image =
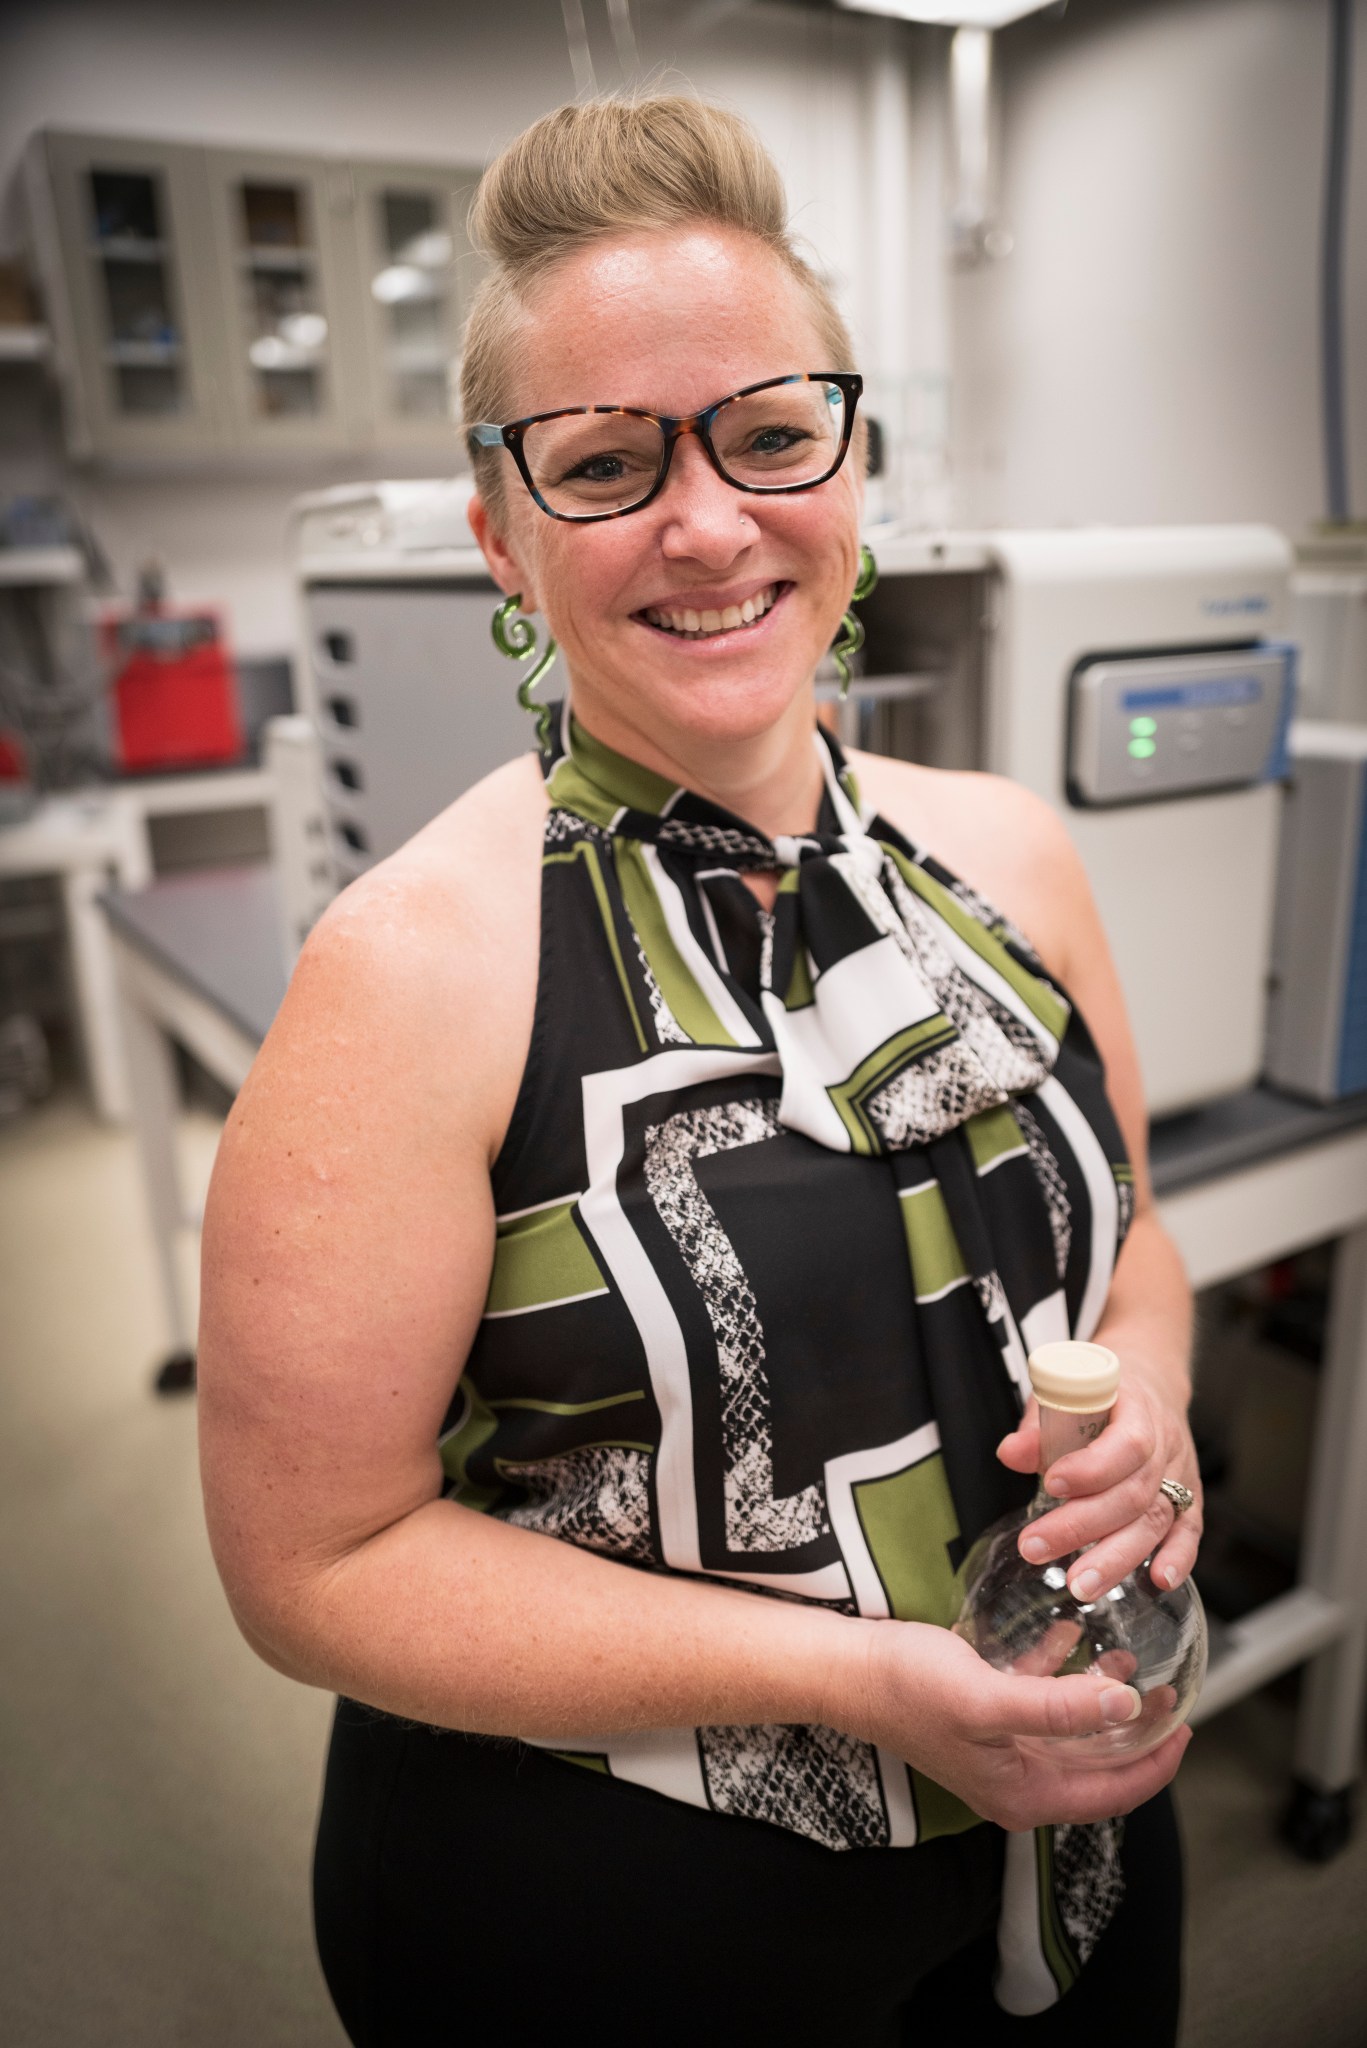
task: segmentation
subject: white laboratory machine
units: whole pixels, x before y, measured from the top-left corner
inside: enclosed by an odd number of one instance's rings
[[[860,738],[879,748],[947,767],[990,769],[1028,786],[1059,810],[1090,876],[1134,1026],[1150,1111],[1158,1116],[1235,1092],[1253,1082],[1260,1071],[1285,749],[1294,685],[1294,652],[1283,642],[1291,550],[1275,531],[1247,526],[995,532],[947,538],[938,566],[923,542],[874,541],[886,574],[864,609],[869,625],[866,671],[905,670],[906,701],[860,716]]]
[[[1274,933],[1266,1066],[1267,1078],[1283,1089],[1326,1103],[1367,1088],[1367,725],[1298,721],[1290,728],[1292,778],[1287,797]]]
[[[1320,531],[1299,542],[1291,585],[1291,633],[1300,650],[1298,715],[1316,721],[1367,724],[1367,530],[1358,527]]]
[[[1261,1060],[1284,754],[1294,662],[1283,644],[1290,551],[1280,535],[1258,527],[871,536],[883,574],[862,610],[868,633],[862,669],[841,725],[847,739],[944,767],[993,769],[1032,787],[1063,815],[1093,882],[1135,1026],[1151,1111],[1160,1114],[1237,1091],[1257,1078]],[[467,528],[468,483],[353,486],[303,499],[295,511],[303,640],[303,701],[321,733],[325,793],[337,872],[343,882],[392,849],[479,777],[531,744],[531,725],[515,703],[516,672],[491,644],[490,621],[496,591]]]
[[[532,726],[515,701],[516,674],[492,643],[490,623],[496,592],[465,517],[472,486],[468,479],[440,483],[382,483],[343,487],[306,496],[293,509],[303,657],[300,663],[302,709],[314,720],[321,739],[323,783],[336,873],[343,884],[389,853],[466,789],[531,744]]]
[[[1260,1073],[1287,729],[1293,707],[1294,653],[1276,637],[1285,629],[1290,550],[1280,535],[1261,527],[1000,534],[988,541],[999,581],[987,703],[986,764],[1038,791],[1060,809],[1089,873],[1126,995],[1152,1114],[1176,1110],[1249,1086]]]

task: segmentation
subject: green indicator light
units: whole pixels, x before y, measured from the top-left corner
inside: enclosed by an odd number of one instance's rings
[[[1156,734],[1157,728],[1156,720],[1147,716],[1133,717],[1129,723],[1129,731],[1135,738],[1151,738]]]
[[[1156,742],[1151,738],[1139,737],[1131,740],[1128,744],[1128,752],[1131,757],[1137,759],[1146,759],[1152,756],[1156,751]]]

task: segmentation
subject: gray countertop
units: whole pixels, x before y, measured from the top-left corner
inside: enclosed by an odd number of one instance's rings
[[[286,987],[274,875],[267,864],[164,877],[140,893],[113,892],[104,899],[112,924],[121,935],[217,1008],[258,1043],[265,1035]],[[1156,1192],[1167,1194],[1318,1141],[1367,1122],[1367,1091],[1325,1108],[1259,1086],[1191,1111],[1155,1122],[1151,1135],[1151,1164]]]
[[[250,1038],[262,1041],[284,995],[287,981],[275,878],[269,863],[219,868],[163,877],[139,892],[110,891],[102,900],[115,931],[217,1008]]]

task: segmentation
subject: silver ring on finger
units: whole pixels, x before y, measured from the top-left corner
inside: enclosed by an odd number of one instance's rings
[[[1173,1507],[1175,1516],[1179,1516],[1186,1512],[1193,1506],[1195,1497],[1193,1491],[1180,1481],[1172,1478],[1164,1477],[1159,1482],[1160,1491],[1166,1497]]]

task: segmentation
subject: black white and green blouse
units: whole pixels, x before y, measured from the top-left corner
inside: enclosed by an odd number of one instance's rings
[[[958,1566],[977,1533],[1031,1490],[996,1461],[995,1446],[1020,1416],[1031,1347],[1096,1329],[1130,1214],[1133,1184],[1096,1051],[1081,1019],[1021,936],[976,894],[879,816],[861,815],[855,782],[833,743],[816,733],[825,789],[815,832],[771,841],[728,813],[602,747],[562,711],[547,767],[540,972],[531,1050],[512,1122],[493,1174],[498,1239],[486,1310],[440,1441],[451,1497],[646,1570],[711,1577],[853,1613],[949,1625],[959,1608]],[[956,1797],[895,1757],[828,1728],[756,1726],[581,1734],[555,1747],[579,1764],[700,1806],[785,1827],[833,1849],[903,1846],[980,1823]],[[1002,1959],[1038,2004],[1069,1983],[1116,1902],[1116,1829],[1057,1828],[1011,1839]],[[756,868],[781,871],[774,913],[762,912],[740,876]]]

